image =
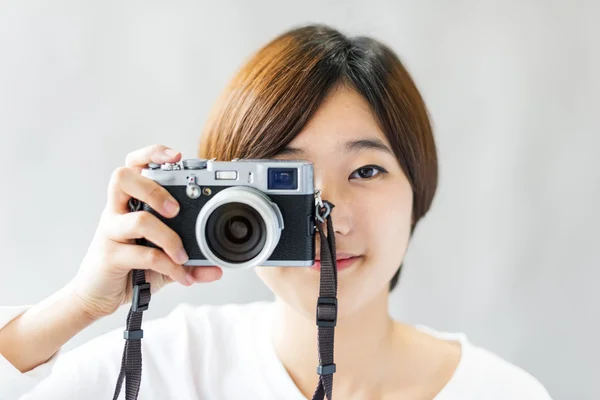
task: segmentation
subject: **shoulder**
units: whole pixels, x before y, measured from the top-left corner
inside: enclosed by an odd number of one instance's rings
[[[467,335],[461,332],[441,332],[421,325],[416,327],[420,331],[442,340],[461,343],[461,357],[452,377],[440,394],[439,400],[449,399],[458,397],[468,399],[474,398],[528,400],[552,400],[547,390],[537,378],[522,368],[512,363],[489,350],[471,343]]]
[[[267,302],[255,302],[244,304],[209,305],[195,306],[185,303],[180,304],[165,316],[153,319],[144,319],[142,323],[143,337],[141,341],[144,356],[143,361],[145,365],[155,364],[158,369],[165,369],[161,366],[188,356],[190,352],[217,351],[221,349],[231,349],[236,339],[252,328],[253,321],[264,313],[271,303]],[[94,360],[94,368],[103,364],[109,371],[120,364],[125,341],[123,334],[126,318],[124,316],[122,326],[105,333],[62,355],[58,367],[62,364],[71,367],[75,361],[79,365],[90,359]]]
[[[537,378],[522,368],[502,358],[496,354],[482,347],[472,345],[471,356],[465,359],[467,369],[472,371],[472,376],[480,382],[481,390],[488,392],[491,390],[497,393],[502,393],[502,398],[541,400],[549,400],[550,396],[547,390]]]
[[[241,365],[246,368],[253,359],[241,358],[239,349],[248,347],[248,340],[255,338],[247,330],[255,331],[256,324],[251,318],[262,315],[269,302],[237,305],[209,306],[196,307],[186,304],[179,305],[164,317],[144,320],[141,325],[145,335],[141,341],[143,377],[140,388],[140,398],[156,399],[171,398],[174,393],[190,393],[198,387],[205,391],[198,398],[221,389],[215,385],[224,374]],[[36,398],[47,398],[51,392],[55,398],[108,398],[112,396],[119,375],[125,342],[124,336],[126,312],[120,327],[103,334],[58,357],[49,376],[35,387]]]
[[[240,304],[233,303],[220,305],[206,305],[196,306],[185,303],[180,304],[175,308],[165,317],[148,321],[145,325],[147,330],[159,333],[166,331],[171,331],[178,327],[184,326],[192,330],[218,329],[221,327],[227,328],[236,327],[241,327],[245,324],[251,323],[263,315],[272,306],[272,302],[260,301],[248,303]]]
[[[246,336],[251,333],[257,320],[263,316],[272,303],[262,301],[242,304],[206,305],[196,306],[185,303],[179,305],[175,308],[165,317],[148,321],[143,323],[144,337],[142,341],[149,345],[165,345],[172,349],[172,344],[176,343],[182,347],[204,345],[214,346],[222,343],[226,345],[242,335]]]

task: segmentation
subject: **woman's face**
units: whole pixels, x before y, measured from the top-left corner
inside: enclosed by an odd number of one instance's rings
[[[336,236],[336,248],[338,260],[352,256],[357,257],[351,262],[338,262],[338,288],[339,318],[355,312],[377,295],[389,289],[389,282],[403,260],[409,239],[412,216],[412,189],[384,134],[380,129],[366,101],[357,92],[340,85],[325,100],[302,132],[275,158],[308,160],[314,163],[315,187],[322,190],[322,198],[336,205],[331,213]],[[262,267],[256,269],[258,275],[275,294],[295,309],[308,316],[314,315],[319,283],[319,271],[313,268],[287,267]],[[317,258],[319,258],[320,244],[317,234]]]

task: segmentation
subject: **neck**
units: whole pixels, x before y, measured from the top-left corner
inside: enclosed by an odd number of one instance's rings
[[[335,352],[334,361],[338,369],[334,376],[334,388],[337,393],[351,393],[359,387],[370,387],[374,390],[383,390],[389,374],[398,368],[391,368],[394,356],[397,326],[389,314],[388,309],[389,292],[385,289],[371,301],[351,315],[339,316],[335,332]],[[318,382],[316,368],[318,364],[317,329],[314,317],[301,314],[281,300],[277,298],[273,337],[274,346],[278,356],[296,385],[307,398],[311,398]]]

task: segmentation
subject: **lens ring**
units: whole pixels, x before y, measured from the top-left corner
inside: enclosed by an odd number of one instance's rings
[[[217,265],[224,268],[241,269],[249,268],[260,265],[269,258],[279,241],[283,227],[283,221],[281,213],[276,204],[272,202],[268,196],[260,190],[246,186],[232,186],[216,192],[200,210],[196,222],[195,230],[197,242],[200,250],[202,254],[210,265]],[[254,258],[245,262],[230,262],[219,257],[211,248],[208,244],[207,235],[207,223],[209,218],[216,209],[222,205],[235,202],[246,204],[255,210],[261,217],[265,224],[264,235],[265,242],[259,254]]]

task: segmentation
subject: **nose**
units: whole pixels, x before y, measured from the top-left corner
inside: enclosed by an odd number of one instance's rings
[[[321,198],[328,201],[334,205],[333,209],[331,211],[331,218],[334,230],[337,235],[347,235],[351,233],[354,223],[353,216],[351,210],[351,200],[347,189],[344,189],[342,185],[323,178],[318,180],[316,183],[316,187],[321,190]]]

